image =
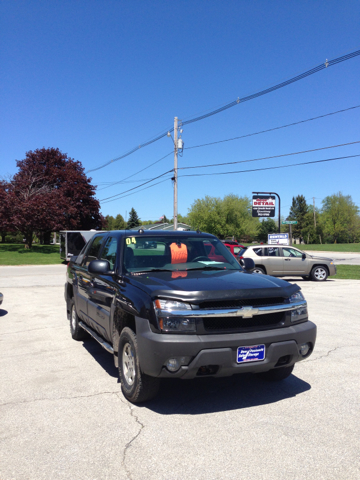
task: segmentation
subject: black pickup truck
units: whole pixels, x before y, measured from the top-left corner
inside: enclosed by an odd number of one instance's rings
[[[250,259],[244,259],[242,266],[220,241],[212,235],[196,232],[140,231],[115,231],[97,233],[85,246],[78,256],[72,258],[68,265],[65,297],[72,338],[80,341],[90,334],[108,351],[114,355],[115,364],[118,368],[123,393],[130,402],[142,402],[154,397],[158,390],[161,378],[174,378],[189,379],[200,376],[230,376],[237,373],[252,372],[268,380],[283,380],[291,374],[295,363],[311,355],[316,340],[316,326],[308,320],[307,304],[298,286],[273,277],[251,273],[255,263]]]

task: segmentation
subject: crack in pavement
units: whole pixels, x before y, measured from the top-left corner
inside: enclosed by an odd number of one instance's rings
[[[140,428],[136,435],[134,435],[132,439],[126,444],[124,449],[123,452],[123,457],[122,464],[125,470],[127,476],[130,480],[133,478],[129,469],[127,468],[126,463],[126,455],[128,450],[136,439],[140,436],[145,426],[139,419],[137,415],[133,411],[135,407],[134,406],[130,406],[129,402],[123,400],[119,395],[119,393],[117,393],[117,395],[121,402],[126,405],[129,409],[130,413],[130,416],[134,419],[136,423],[140,425]]]
[[[339,349],[354,347],[358,347],[358,345],[348,345],[344,346],[339,346],[334,348],[330,350],[325,354],[320,356],[321,357],[314,358],[307,360],[304,361],[304,363],[312,362],[317,361],[324,358],[329,356],[332,353]]]
[[[66,400],[70,400],[80,398],[89,398],[97,396],[109,394],[113,394],[117,395],[118,391],[107,391],[103,392],[99,392],[94,394],[65,397],[49,398],[38,398],[30,400],[26,400],[17,402],[12,402],[4,403],[0,404],[0,407],[4,406],[15,405],[13,406],[18,405],[32,403],[43,401],[51,401]]]

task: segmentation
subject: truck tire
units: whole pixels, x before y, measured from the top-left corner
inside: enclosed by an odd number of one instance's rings
[[[270,371],[258,373],[257,376],[262,379],[268,381],[280,381],[285,379],[289,377],[294,369],[294,365],[291,366],[278,368],[269,370]]]
[[[118,351],[119,377],[121,384],[122,391],[127,400],[133,403],[139,403],[147,401],[155,397],[158,392],[160,384],[160,378],[151,377],[141,372],[139,362],[138,348],[136,335],[131,328],[125,327],[120,334]]]
[[[78,341],[86,339],[87,335],[87,333],[80,327],[79,322],[78,316],[76,310],[76,308],[73,297],[70,302],[70,329],[71,335],[73,339]]]
[[[326,267],[322,266],[317,266],[313,268],[311,272],[311,277],[313,281],[324,281],[326,280],[328,276],[328,272]]]

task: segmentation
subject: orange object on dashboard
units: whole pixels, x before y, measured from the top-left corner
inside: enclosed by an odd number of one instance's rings
[[[178,244],[173,242],[170,246],[171,256],[171,262],[172,264],[185,263],[187,262],[188,252],[187,247],[186,245],[182,243]]]

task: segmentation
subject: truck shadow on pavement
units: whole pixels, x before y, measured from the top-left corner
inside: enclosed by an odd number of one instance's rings
[[[93,339],[90,338],[83,341],[83,346],[92,356],[105,371],[112,377],[118,378],[118,371],[114,364],[113,355],[109,353],[105,350]]]
[[[143,404],[146,408],[163,415],[197,415],[249,408],[274,403],[294,397],[311,389],[310,385],[294,375],[281,382],[266,382],[251,374],[239,374],[231,377],[219,378],[208,377],[190,380],[163,379],[159,394],[153,401]]]
[[[197,415],[249,408],[278,402],[301,394],[311,389],[311,385],[294,375],[281,382],[267,382],[251,374],[241,374],[230,377],[218,378],[206,377],[189,380],[173,379],[163,379],[158,396],[153,400],[136,406],[140,408],[145,408],[162,415]],[[83,346],[105,371],[109,376],[118,379],[118,372],[113,360],[113,356],[104,350],[96,341],[90,339],[83,342]],[[122,390],[118,382],[119,393]]]

